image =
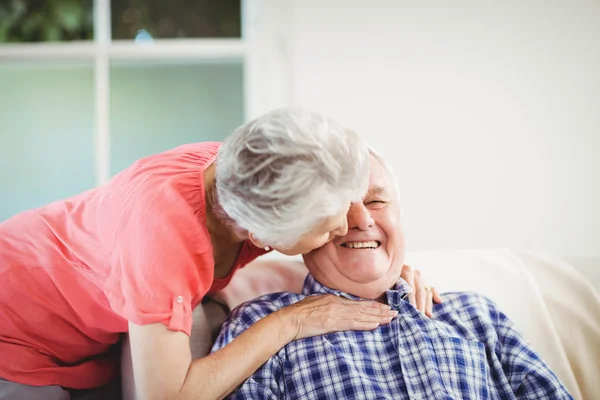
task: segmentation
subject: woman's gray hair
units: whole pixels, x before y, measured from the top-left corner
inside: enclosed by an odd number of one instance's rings
[[[296,243],[300,237],[314,229],[323,219],[342,213],[351,201],[361,201],[368,188],[370,162],[368,149],[357,133],[345,128],[333,120],[315,112],[286,108],[272,111],[238,128],[223,143],[218,153],[216,167],[216,191],[219,206],[238,227],[252,233],[257,239],[271,246],[288,246]]]

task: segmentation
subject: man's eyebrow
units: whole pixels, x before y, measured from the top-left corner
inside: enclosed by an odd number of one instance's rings
[[[370,188],[367,194],[367,197],[376,195],[387,194],[387,190],[383,187],[382,186],[378,186],[371,189]]]

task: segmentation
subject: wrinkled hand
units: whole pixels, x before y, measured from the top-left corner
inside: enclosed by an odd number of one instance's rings
[[[387,324],[398,314],[387,305],[373,301],[355,301],[328,294],[308,297],[292,305],[286,307],[278,311],[289,324],[294,340],[312,336],[347,330],[374,330],[380,325]]]
[[[413,290],[409,295],[409,303],[427,316],[432,317],[433,302],[441,304],[442,300],[437,289],[426,285],[421,275],[420,270],[415,269],[408,265],[404,265],[402,271],[401,276]]]

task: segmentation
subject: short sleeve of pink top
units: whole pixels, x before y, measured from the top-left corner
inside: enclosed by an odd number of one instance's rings
[[[0,377],[31,385],[59,385],[75,388],[94,387],[107,382],[117,369],[118,357],[108,358],[108,352],[119,339],[119,333],[127,331],[128,321],[138,324],[165,323],[170,329],[191,334],[193,309],[208,292],[221,290],[232,277],[214,280],[211,242],[205,223],[204,171],[216,158],[220,143],[199,143],[184,146],[140,160],[113,178],[108,184],[69,199],[18,215],[0,224],[0,288],[0,349]],[[234,270],[246,264],[265,251],[245,242],[237,259]]]
[[[205,143],[180,147],[169,153],[144,159],[117,179],[117,189],[113,196],[122,209],[116,215],[119,219],[116,225],[110,258],[111,271],[104,288],[112,309],[129,321],[139,325],[161,322],[173,330],[191,333],[193,309],[209,291],[219,290],[230,280],[231,274],[224,279],[215,281],[213,274],[214,264],[210,239],[205,222],[205,194],[203,177],[206,167],[214,161],[219,147],[218,143]],[[246,243],[242,248],[235,270],[264,252]],[[112,234],[113,228],[111,223],[108,231]]]

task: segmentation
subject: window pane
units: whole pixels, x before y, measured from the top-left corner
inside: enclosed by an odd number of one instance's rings
[[[139,158],[167,150],[183,144],[204,141],[220,141],[243,122],[243,70],[241,64],[199,64],[195,65],[111,65],[111,173],[115,174],[128,166]]]
[[[93,0],[0,0],[0,42],[47,42],[81,40],[93,40]]]
[[[94,186],[93,122],[94,116],[93,76],[91,65],[70,66],[48,65],[43,66],[11,65],[0,65],[0,153],[0,185],[2,192],[0,199],[0,222],[21,211],[44,205],[52,201],[77,194]]]
[[[241,25],[240,0],[111,0],[112,28],[112,39],[125,39],[148,40],[155,38],[237,38],[241,37]]]

